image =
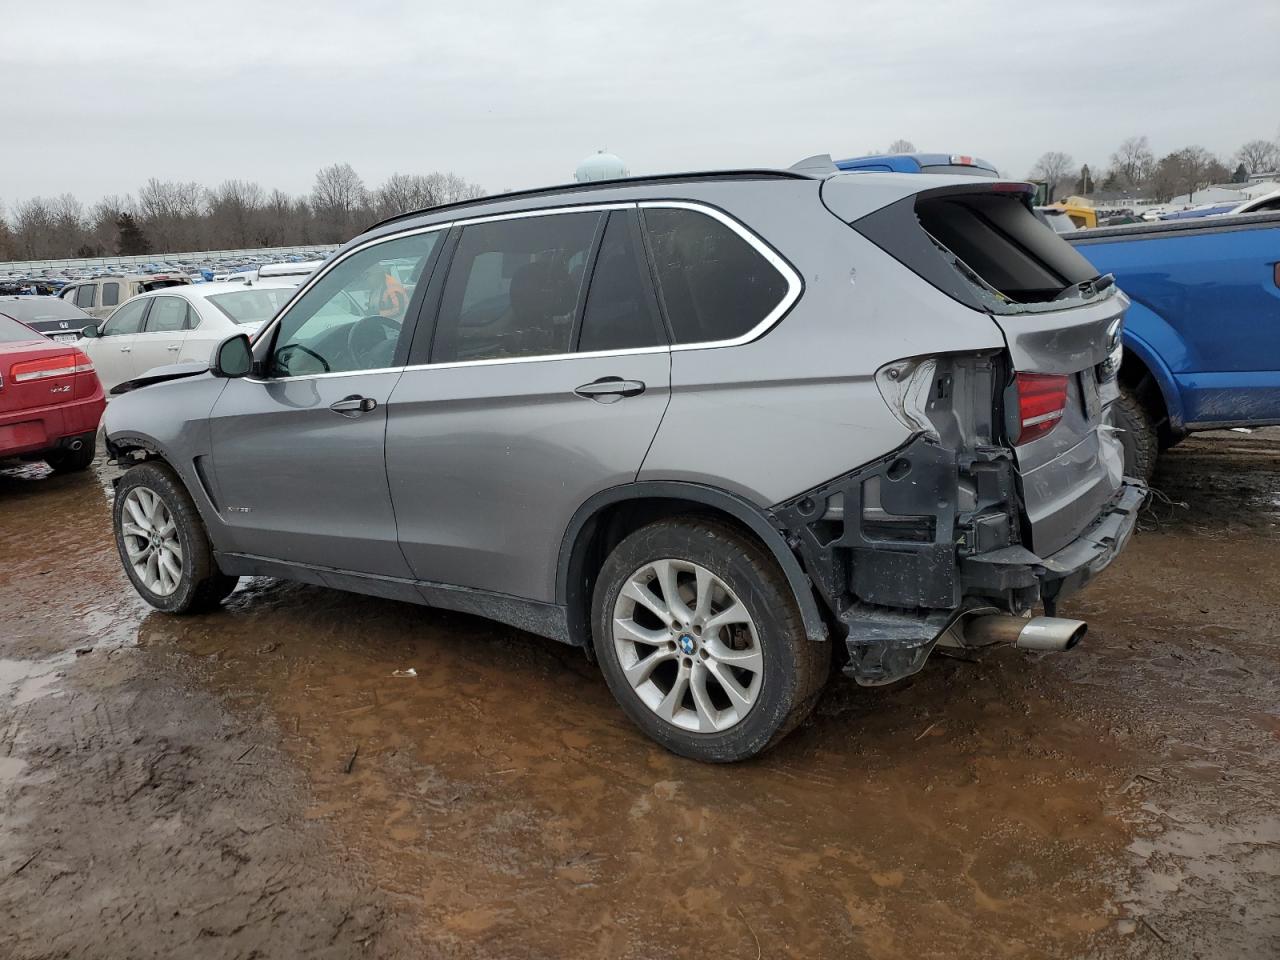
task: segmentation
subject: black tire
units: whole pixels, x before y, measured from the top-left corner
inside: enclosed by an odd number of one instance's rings
[[[652,523],[626,537],[607,558],[597,578],[592,607],[593,647],[609,687],[626,714],[646,734],[675,754],[707,762],[732,762],[755,756],[778,742],[809,715],[830,674],[830,645],[807,638],[792,590],[777,564],[762,546],[725,522],[709,519],[686,518]],[[699,565],[720,580],[750,612],[763,665],[755,701],[735,724],[717,732],[688,731],[661,717],[645,703],[626,678],[613,637],[613,619],[616,601],[631,577],[646,565],[665,558]]]
[[[92,463],[95,457],[95,435],[91,434],[80,438],[82,445],[77,451],[66,448],[61,448],[51,451],[44,456],[45,463],[56,473],[66,473],[86,470]]]
[[[214,608],[233,591],[240,578],[223,574],[217,567],[204,525],[195,505],[181,480],[168,465],[153,460],[131,466],[118,483],[113,509],[113,525],[118,552],[127,575],[137,591],[150,605],[164,612],[179,614],[196,613]],[[138,575],[128,557],[123,530],[125,502],[130,492],[141,487],[158,496],[173,519],[176,536],[182,551],[181,573],[176,588],[170,593],[162,595],[152,591]]]
[[[1134,392],[1129,387],[1122,387],[1119,396],[1112,406],[1116,426],[1123,431],[1119,436],[1124,452],[1124,471],[1126,475],[1133,476],[1148,482],[1154,472],[1159,452],[1159,441],[1158,432],[1149,412]]]

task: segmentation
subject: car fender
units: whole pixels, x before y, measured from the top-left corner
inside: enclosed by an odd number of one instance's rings
[[[557,563],[556,582],[556,603],[578,606],[584,598],[574,592],[581,588],[574,583],[573,569],[575,548],[586,525],[605,508],[628,500],[671,499],[687,501],[707,506],[727,514],[743,524],[760,539],[778,563],[796,600],[807,636],[814,641],[828,640],[828,630],[813,591],[812,583],[778,527],[774,526],[765,510],[736,495],[712,486],[678,481],[641,481],[613,487],[599,492],[583,503],[573,515],[562,539]]]
[[[1123,349],[1134,354],[1144,364],[1159,388],[1167,412],[1170,428],[1178,432],[1184,427],[1185,419],[1182,398],[1173,374],[1165,358],[1182,359],[1186,354],[1186,347],[1177,331],[1146,304],[1132,298],[1123,327]]]

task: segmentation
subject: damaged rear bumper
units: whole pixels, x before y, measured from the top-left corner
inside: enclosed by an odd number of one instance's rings
[[[1048,615],[1053,616],[1059,599],[1081,588],[1107,567],[1126,545],[1135,528],[1139,512],[1148,497],[1146,485],[1127,477],[1116,495],[1078,538],[1048,557],[1041,558],[1025,547],[1014,545],[960,559],[960,574],[964,597],[958,609],[906,612],[864,606],[851,608],[842,618],[848,628],[846,643],[851,658],[843,671],[861,685],[878,686],[918,673],[941,638],[962,618],[980,612],[996,612],[990,598],[1037,587]]]

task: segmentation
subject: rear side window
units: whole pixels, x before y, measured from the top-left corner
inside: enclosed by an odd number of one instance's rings
[[[92,284],[87,284],[76,288],[75,301],[76,305],[82,308],[91,307],[95,306],[96,285]]]
[[[989,286],[1008,299],[1020,303],[1051,301],[1067,287],[1093,279],[1098,271],[1048,227],[1038,221],[1019,196],[1000,193],[981,193],[922,198],[916,203],[916,214],[923,229]]]
[[[680,208],[647,208],[642,213],[663,303],[676,343],[697,343],[730,340],[741,337],[766,320],[788,295],[789,281],[751,244],[736,231],[706,213]]]
[[[187,320],[188,310],[186,301],[175,297],[156,297],[146,321],[146,332],[150,333],[183,331],[187,328]]]
[[[665,344],[666,338],[652,304],[652,294],[643,255],[638,247],[630,214],[615,210],[610,216],[592,275],[586,303],[578,349],[583,352],[631,349]]]
[[[102,306],[116,306],[119,302],[119,282],[109,282],[102,285]]]
[[[481,223],[464,227],[445,282],[430,360],[435,363],[538,356],[569,353],[589,255],[603,214],[586,212],[553,214]]]

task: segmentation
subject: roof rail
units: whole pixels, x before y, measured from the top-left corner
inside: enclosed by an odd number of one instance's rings
[[[453,202],[406,212],[386,218],[367,227],[366,231],[388,224],[434,212],[552,194],[583,192],[627,186],[684,182],[701,180],[764,179],[811,179],[811,173],[793,168],[789,170],[765,169],[750,169],[661,174],[546,186]],[[837,172],[834,167],[828,172]]]

